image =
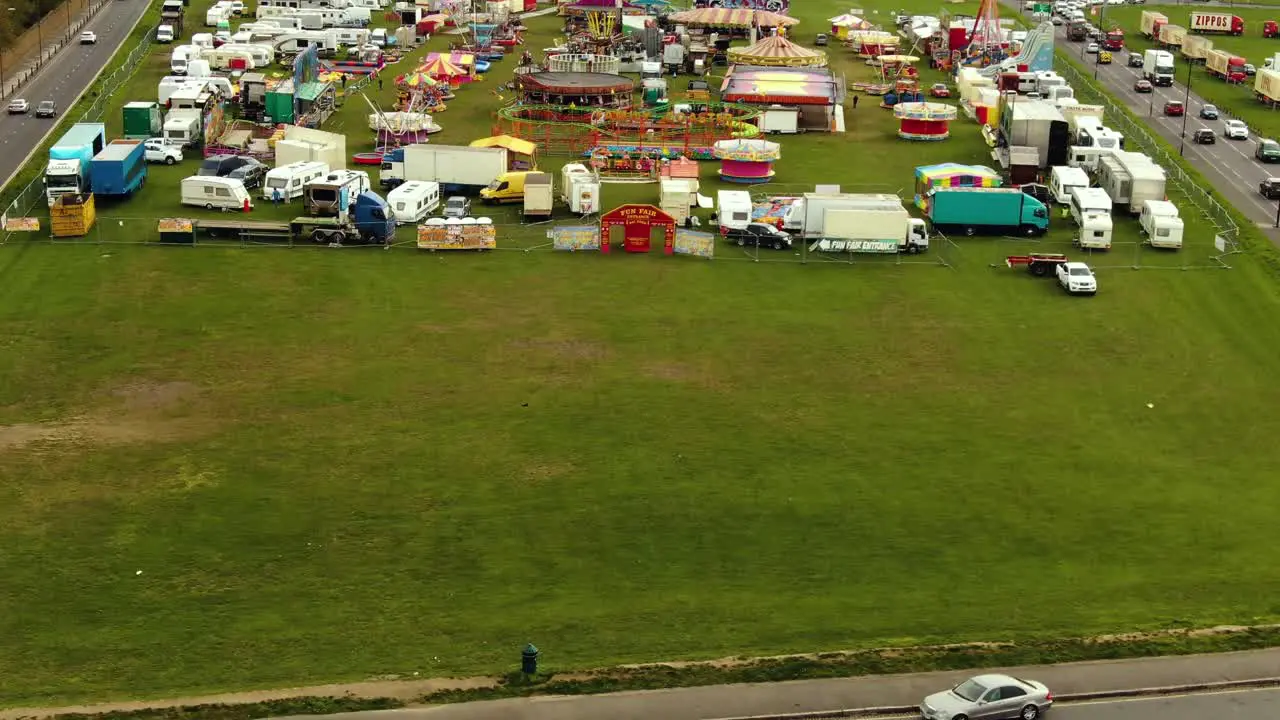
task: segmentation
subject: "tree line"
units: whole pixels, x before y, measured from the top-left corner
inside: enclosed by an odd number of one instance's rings
[[[6,49],[12,39],[18,37],[26,30],[34,26],[38,20],[61,6],[63,0],[0,0],[0,49]]]

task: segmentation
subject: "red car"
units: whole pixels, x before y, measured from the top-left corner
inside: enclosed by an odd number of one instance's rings
[[[1168,101],[1164,107],[1164,114],[1167,116],[1183,116],[1185,113],[1185,107],[1181,101]]]
[[[1144,79],[1140,79],[1134,83],[1134,91],[1138,93],[1149,93],[1153,92],[1153,87],[1150,81]]]
[[[934,83],[929,90],[930,95],[937,98],[950,98],[950,91],[947,85],[943,83]]]

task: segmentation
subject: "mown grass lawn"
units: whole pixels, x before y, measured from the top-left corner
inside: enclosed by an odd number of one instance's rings
[[[1280,137],[1280,113],[1258,102],[1254,95],[1254,77],[1241,84],[1229,84],[1209,74],[1202,63],[1191,69],[1192,89],[1196,94],[1234,116],[1244,119],[1261,137]],[[1263,20],[1280,20],[1280,7],[1270,9],[1214,7],[1212,11],[1239,15],[1245,22],[1245,32],[1242,36],[1210,35],[1216,49],[1223,49],[1244,57],[1260,69],[1265,60],[1280,52],[1280,39],[1262,37]],[[1143,10],[1163,12],[1172,23],[1188,27],[1191,12],[1198,6],[1108,6],[1100,23],[1107,28],[1118,26],[1125,30],[1126,49],[1140,52],[1156,45],[1140,35],[1140,17]],[[1188,71],[1187,59],[1178,52],[1174,52],[1177,63],[1176,82],[1185,86]],[[1123,62],[1125,57],[1121,53],[1116,62]]]
[[[940,641],[1072,635],[1189,623],[1244,622],[1280,616],[1272,510],[1280,498],[1273,467],[1280,292],[1257,256],[1234,257],[1235,270],[1126,270],[1125,265],[1207,265],[1213,231],[1193,218],[1183,256],[1140,251],[1132,223],[1122,224],[1094,300],[1067,299],[1049,282],[989,265],[1032,244],[975,239],[943,252],[955,268],[777,264],[683,259],[500,252],[479,256],[418,255],[406,250],[347,252],[9,244],[0,256],[0,609],[0,706],[340,681],[392,673],[454,675],[511,670],[524,642],[537,642],[550,671],[631,662]],[[985,159],[972,123],[957,123],[953,140],[923,147],[894,140],[888,113],[863,102],[846,137],[786,137],[778,183],[909,188],[914,164]],[[148,218],[180,212],[159,168],[143,194],[102,223],[104,240],[124,240]],[[441,116],[447,143],[485,135],[477,86]],[[842,9],[827,4],[804,11],[806,35]],[[1058,220],[1041,249],[1064,249],[1070,231]],[[653,191],[607,189],[609,205]],[[133,97],[150,97],[155,80],[140,74]],[[530,46],[540,48],[554,21],[540,20]],[[840,57],[850,77],[865,70]]]

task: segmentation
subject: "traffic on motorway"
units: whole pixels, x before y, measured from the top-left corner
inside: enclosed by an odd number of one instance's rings
[[[146,0],[115,0],[107,11],[99,13],[87,23],[75,41],[68,43],[31,79],[6,99],[6,113],[0,113],[0,184],[6,184],[17,173],[30,153],[41,144],[74,102],[94,80],[136,25],[147,6]]]
[[[1180,82],[1177,73],[1184,65],[1173,64],[1174,76],[1170,84],[1143,83],[1151,73],[1143,67],[1143,55],[1138,53],[1132,60],[1127,50],[1113,51],[1109,63],[1099,42],[1104,34],[1087,24],[1085,38],[1074,41],[1068,38],[1068,30],[1072,18],[1079,20],[1086,4],[1077,0],[1061,0],[1054,7],[1059,23],[1055,28],[1055,43],[1066,51],[1078,53],[1084,61],[1091,62],[1097,80],[1120,101],[1145,120],[1150,128],[1169,142],[1226,197],[1242,212],[1261,227],[1273,228],[1280,217],[1280,191],[1270,195],[1268,188],[1280,188],[1280,168],[1257,156],[1261,139],[1240,121],[1226,117]]]

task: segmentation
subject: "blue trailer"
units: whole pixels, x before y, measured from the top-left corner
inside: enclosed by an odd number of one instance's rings
[[[925,214],[937,231],[958,233],[970,236],[979,235],[1009,235],[1040,236],[1048,232],[1049,212],[1044,203],[1016,188],[935,188],[926,195]]]
[[[90,192],[91,160],[106,147],[105,125],[101,123],[76,123],[51,147],[45,175],[46,197],[51,208],[58,197],[65,194],[82,194]]]
[[[90,176],[92,191],[96,196],[119,197],[126,197],[142,187],[146,180],[147,170],[143,140],[114,140],[92,159]]]

